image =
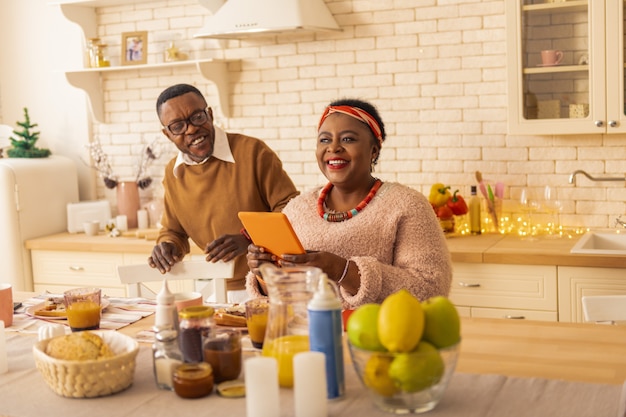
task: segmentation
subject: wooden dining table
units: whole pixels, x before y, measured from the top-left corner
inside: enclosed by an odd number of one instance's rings
[[[557,416],[624,417],[626,369],[626,326],[475,318],[461,318],[462,341],[455,374],[440,404],[427,416],[515,416]],[[41,417],[41,410],[71,416],[125,416],[196,415],[245,416],[246,410],[245,399],[226,399],[213,394],[205,399],[189,400],[178,398],[173,392],[157,390],[152,373],[151,344],[141,343],[134,383],[128,390],[111,396],[94,399],[69,399],[57,396],[46,385],[34,366],[31,351],[37,336],[6,332],[9,353],[9,372],[0,376],[0,416]],[[329,402],[329,416],[353,415],[374,416],[390,415],[374,408],[368,395],[346,357],[346,395],[342,400]],[[133,337],[150,330],[154,316],[149,316],[117,331]],[[281,416],[293,416],[293,391],[281,388]],[[19,400],[20,396],[25,398],[36,392],[37,401]],[[30,296],[19,292],[15,298]]]

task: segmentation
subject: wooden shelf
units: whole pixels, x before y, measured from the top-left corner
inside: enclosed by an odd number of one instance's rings
[[[588,5],[588,0],[570,0],[560,2],[546,3],[530,5],[523,6],[522,9],[525,12],[548,13],[552,13],[556,11],[569,12],[575,12],[587,9]]]
[[[169,68],[195,65],[198,71],[207,79],[213,82],[217,87],[221,110],[225,118],[229,116],[229,99],[227,61],[220,61],[209,59],[199,60],[179,61],[167,63],[123,66],[91,68],[65,72],[66,78],[71,85],[85,91],[88,96],[94,118],[100,122],[104,123],[104,105],[103,94],[101,86],[101,78],[102,74],[115,72],[140,71],[154,69]]]
[[[195,66],[197,70],[205,78],[215,83],[217,88],[221,111],[224,117],[229,117],[229,99],[227,61],[208,59],[169,62],[154,64],[133,65],[123,66],[92,68],[86,68],[65,72],[66,78],[71,85],[84,90],[87,94],[94,118],[98,121],[104,123],[104,102],[101,77],[105,74],[115,72],[144,71],[155,69],[184,67]],[[48,5],[58,7],[66,19],[78,25],[82,31],[85,39],[97,37],[97,29],[96,8],[123,5],[147,3],[154,3],[155,0],[57,0],[49,1]],[[197,0],[200,4],[206,7],[217,7],[223,0]]]
[[[548,74],[552,73],[575,72],[589,71],[589,65],[555,65],[557,66],[533,67],[524,68],[523,73],[526,74]]]

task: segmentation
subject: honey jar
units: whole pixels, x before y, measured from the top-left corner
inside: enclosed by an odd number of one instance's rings
[[[200,398],[210,395],[213,389],[214,383],[212,369],[208,363],[202,362],[197,363],[189,363],[178,365],[175,369],[173,375],[173,384],[175,393],[182,398]]]

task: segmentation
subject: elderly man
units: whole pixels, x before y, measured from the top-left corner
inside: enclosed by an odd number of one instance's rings
[[[161,222],[162,226],[156,244],[148,261],[149,265],[165,273],[189,252],[189,237],[199,247],[205,250],[207,262],[235,260],[235,275],[227,284],[229,302],[240,302],[246,299],[245,278],[248,268],[245,255],[249,241],[241,232],[241,224],[237,216],[238,211],[280,211],[298,192],[285,171],[278,156],[261,140],[239,134],[227,133],[213,125],[213,114],[201,92],[193,86],[179,83],[164,90],[157,99],[156,110],[163,127],[162,131],[179,149],[179,154],[166,165],[163,183],[165,192],[164,199],[165,208]]]

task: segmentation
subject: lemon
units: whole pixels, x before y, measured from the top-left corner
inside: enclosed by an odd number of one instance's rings
[[[420,342],[417,348],[414,352],[404,353],[398,354],[390,365],[388,371],[389,376],[396,385],[404,392],[416,392],[427,388],[439,382],[444,373],[445,365],[441,356],[436,348],[428,342]]]
[[[391,352],[409,352],[415,349],[419,342],[422,336],[424,328],[424,313],[420,301],[404,288],[395,293],[390,295],[382,302],[378,316],[378,336],[383,346]]]
[[[360,306],[349,316],[346,326],[346,331],[350,342],[355,346],[365,350],[374,351],[385,351],[385,347],[380,343],[378,333],[378,317],[380,308],[380,304],[369,303]]]
[[[390,379],[388,370],[394,358],[374,353],[367,362],[363,374],[363,381],[365,385],[384,397],[392,397],[398,390],[391,378]]]

